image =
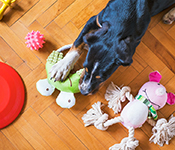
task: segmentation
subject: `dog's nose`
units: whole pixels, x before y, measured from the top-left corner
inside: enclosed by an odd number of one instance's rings
[[[84,96],[89,95],[89,92],[87,91],[83,91],[85,90],[80,89],[81,94],[86,95]]]
[[[88,84],[84,82],[83,81],[80,85],[79,83],[79,89],[81,93],[81,94],[85,95],[89,95],[89,94],[91,91],[89,88]]]

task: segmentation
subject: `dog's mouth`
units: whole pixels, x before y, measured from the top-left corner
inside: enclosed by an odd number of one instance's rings
[[[85,73],[85,68],[81,74],[79,82],[79,89],[81,84],[82,84]]]
[[[96,87],[95,88],[95,89],[90,90],[89,86],[90,88],[90,85],[85,83],[84,84],[83,78],[84,80],[85,70],[86,69],[84,69],[80,77],[79,84],[79,88],[80,92],[84,95],[92,95],[96,93],[99,89],[101,87],[102,83],[98,86]]]
[[[91,91],[90,93],[84,91],[86,90],[83,90],[83,81],[85,73],[85,68],[81,74],[79,82],[79,88],[80,92],[84,95],[91,95]]]

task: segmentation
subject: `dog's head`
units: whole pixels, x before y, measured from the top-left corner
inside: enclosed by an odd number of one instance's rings
[[[109,78],[116,69],[121,65],[126,66],[131,64],[132,62],[132,56],[134,53],[135,49],[135,45],[136,43],[132,37],[130,36],[122,38],[119,34],[115,35],[116,34],[112,32],[113,30],[109,27],[108,23],[103,23],[103,27],[99,29],[86,34],[83,39],[85,43],[89,46],[89,50],[87,54],[86,59],[83,65],[85,69],[85,73],[81,81],[80,80],[80,85],[79,87],[82,94],[87,95],[91,93],[93,93],[98,90],[100,84]]]

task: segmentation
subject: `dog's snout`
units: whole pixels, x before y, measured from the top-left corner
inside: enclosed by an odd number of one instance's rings
[[[81,94],[86,95],[84,96],[89,95],[89,92],[87,91],[83,91],[85,90],[80,89]]]
[[[91,90],[87,81],[82,81],[80,85],[79,86],[80,92],[84,95],[88,95],[91,91]]]

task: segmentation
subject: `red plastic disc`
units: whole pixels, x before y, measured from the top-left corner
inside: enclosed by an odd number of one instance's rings
[[[16,71],[11,67],[4,63],[0,62],[0,129],[5,127],[14,121],[19,114],[22,108],[24,103],[25,95],[24,85],[20,77]]]

